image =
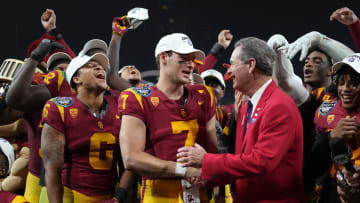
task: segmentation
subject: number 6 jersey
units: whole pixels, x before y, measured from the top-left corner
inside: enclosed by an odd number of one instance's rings
[[[118,136],[120,125],[119,117],[116,113],[117,103],[116,98],[112,96],[104,96],[104,100],[107,103],[106,112],[102,119],[95,117],[84,104],[83,104],[75,97],[57,97],[50,100],[45,104],[43,112],[43,123],[46,123],[65,135],[66,142],[64,156],[64,167],[62,173],[62,181],[63,185],[86,195],[91,196],[108,195],[113,193],[117,179],[117,166],[116,164],[119,159],[120,155]]]

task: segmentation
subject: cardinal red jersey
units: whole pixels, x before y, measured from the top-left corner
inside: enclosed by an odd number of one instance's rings
[[[40,125],[41,117],[41,111],[38,112],[26,113],[25,113],[23,117],[24,117],[25,125],[27,133],[29,149],[30,149],[29,158],[29,164],[28,168],[31,173],[37,177],[40,177],[41,172],[42,160],[41,156],[40,155],[40,150],[41,132],[42,128],[38,125]]]
[[[74,97],[57,97],[50,100],[45,104],[43,112],[43,122],[51,126],[65,135],[66,141],[64,160],[64,167],[62,173],[62,181],[65,186],[84,194],[90,196],[108,195],[113,193],[117,179],[117,161],[119,161],[120,153],[118,138],[120,127],[120,122],[119,117],[116,113],[117,109],[117,101],[115,97],[111,96],[103,96],[107,103],[106,113],[102,119],[95,117],[84,104]]]
[[[69,83],[67,82],[65,72],[63,71],[58,70],[54,70],[46,75],[44,79],[41,83],[42,84],[46,85],[49,90],[51,94],[51,97],[55,97],[59,96],[66,97],[71,97],[76,95],[76,91],[70,87]]]
[[[325,101],[332,100],[330,99],[335,99],[334,95],[332,93],[328,92],[326,88],[324,87],[320,87],[322,88],[318,88],[312,91],[311,94],[315,97],[316,101],[320,101],[320,104]]]
[[[314,122],[317,128],[323,132],[326,132],[331,131],[334,129],[341,118],[357,116],[357,119],[360,123],[360,108],[359,108],[355,111],[350,113],[345,110],[342,106],[342,104],[340,100],[329,100],[327,101],[322,103],[320,107],[318,109],[315,115]]]
[[[25,125],[27,133],[28,142],[29,150],[30,148],[29,159],[29,164],[28,168],[31,173],[36,177],[40,177],[41,171],[42,161],[40,149],[41,135],[42,127],[40,124],[42,111],[37,111],[39,112],[26,112],[23,117],[24,117]],[[37,85],[42,83],[44,78],[44,75],[38,73],[34,73],[33,76],[32,80],[32,84],[36,84]]]
[[[30,201],[27,201],[24,197],[10,192],[4,191],[0,191],[0,198],[2,203],[26,203]]]
[[[317,130],[318,130],[322,132],[328,132],[333,130],[336,126],[340,119],[345,118],[351,118],[355,116],[357,120],[360,124],[360,107],[355,111],[350,113],[345,110],[342,106],[342,104],[340,100],[328,100],[330,101],[323,102],[319,108],[318,109],[315,115],[314,122]],[[360,166],[360,146],[358,142],[357,144],[355,138],[354,140],[350,139],[352,140],[348,140],[348,141],[351,146],[353,150],[353,155],[352,159],[355,160],[355,164]],[[335,172],[334,168],[332,168],[331,172],[330,170],[330,175],[332,175],[333,176]]]
[[[121,116],[128,115],[136,117],[142,120],[145,124],[147,128],[146,133],[146,146],[145,151],[150,152],[155,156],[163,160],[176,161],[177,149],[184,146],[193,146],[195,142],[203,146],[206,138],[206,123],[214,116],[216,103],[212,91],[209,87],[202,85],[190,85],[184,87],[184,96],[177,101],[170,99],[155,86],[146,86],[138,88],[134,87],[125,90],[119,97],[118,111]]]

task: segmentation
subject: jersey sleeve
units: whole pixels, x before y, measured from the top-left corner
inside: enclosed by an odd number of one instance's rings
[[[45,84],[49,90],[52,96],[54,97],[59,95],[60,89],[63,82],[66,82],[65,77],[65,72],[57,70],[56,70],[49,73],[45,76],[43,82],[42,80],[41,84]]]
[[[337,103],[336,101],[330,100],[322,103],[318,108],[315,113],[314,120],[313,120],[315,127],[316,132],[322,131],[320,132],[326,133],[329,127],[329,126],[327,123],[327,116],[335,107]]]
[[[358,21],[354,23],[350,25],[349,24],[349,29],[355,44],[358,50],[359,53],[360,51],[360,20],[356,20]]]
[[[313,90],[311,94],[313,95],[316,100],[320,102],[320,104],[323,102],[327,101],[333,98],[332,94],[331,94],[325,90],[327,89],[323,87],[319,88],[316,88],[318,89]]]
[[[133,90],[130,88],[121,93],[118,99],[118,113],[120,116],[127,115],[136,117],[145,122],[146,121],[145,116],[145,114],[143,100],[142,96],[138,94]]]
[[[216,100],[215,96],[212,91],[210,87],[205,85],[206,90],[206,94],[204,94],[205,99],[206,103],[206,121],[208,121],[214,116],[216,108]]]
[[[60,106],[59,106],[55,103],[54,98],[52,99],[50,99],[45,105],[43,109],[42,116],[42,125],[47,124],[54,128],[60,132],[65,134],[64,115],[64,107]]]

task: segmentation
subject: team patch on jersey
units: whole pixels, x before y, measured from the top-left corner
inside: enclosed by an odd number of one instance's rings
[[[329,126],[330,124],[334,119],[335,117],[335,115],[332,114],[327,116],[327,122]]]
[[[150,99],[152,104],[153,104],[154,107],[158,106],[159,102],[159,97],[151,97]]]
[[[336,101],[326,101],[328,102],[323,102],[320,107],[319,109],[319,113],[323,116],[325,116],[333,110],[337,103]]]
[[[71,108],[69,111],[70,114],[72,118],[76,118],[78,114],[78,109],[76,108]]]
[[[185,109],[181,108],[180,111],[180,113],[182,117],[186,117],[187,114],[186,113]]]
[[[201,94],[205,93],[204,92],[204,90],[196,90]]]
[[[98,127],[101,129],[105,128],[104,127],[102,122],[100,121],[98,121]]]
[[[56,97],[55,99],[54,97],[54,102],[58,105],[66,108],[67,107],[71,106],[73,103],[73,101],[71,97]]]
[[[139,87],[132,87],[131,89],[135,91],[138,94],[142,96],[148,97],[149,96],[152,94],[152,90],[151,90],[150,86],[146,85],[147,86]]]

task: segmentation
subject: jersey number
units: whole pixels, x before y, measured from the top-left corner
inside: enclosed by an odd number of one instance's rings
[[[191,120],[187,121],[175,121],[171,122],[172,129],[172,133],[175,134],[179,134],[184,131],[188,131],[187,137],[185,141],[185,146],[194,146],[197,134],[198,134],[199,128],[198,121],[196,120]]]
[[[122,107],[123,111],[126,107],[126,100],[128,97],[128,95],[124,94],[125,95],[121,95],[122,100],[123,98],[123,103]]]
[[[91,136],[90,141],[89,164],[95,169],[98,170],[107,170],[111,169],[113,161],[113,153],[114,153],[112,149],[101,149],[102,142],[104,144],[116,144],[116,140],[115,136],[108,132],[104,132],[106,133],[95,133]],[[100,154],[103,153],[105,154]]]
[[[55,73],[51,72],[49,73],[45,76],[44,81],[46,84],[50,84],[50,81],[49,80],[53,79],[55,77]]]

